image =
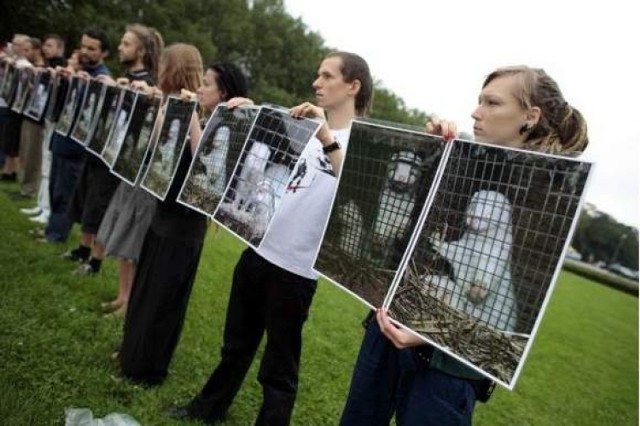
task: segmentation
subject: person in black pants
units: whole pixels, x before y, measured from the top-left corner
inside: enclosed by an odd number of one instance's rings
[[[159,203],[143,244],[126,313],[123,340],[118,356],[122,374],[130,380],[148,385],[157,385],[162,383],[168,374],[168,368],[179,339],[197,270],[207,226],[206,216],[177,202],[177,197],[199,141],[200,127],[198,121],[191,120],[191,141],[184,150],[170,188],[164,201]],[[182,88],[192,91],[197,90],[202,78],[202,64],[199,52],[192,45],[177,44],[166,49],[161,61],[159,87],[164,94],[175,93]],[[218,77],[212,81],[205,79],[204,86],[200,90],[202,106],[206,109],[212,110],[229,96],[246,94],[245,78],[237,66],[227,64],[213,67]],[[214,97],[204,96],[203,91],[214,85],[217,93]],[[180,82],[180,76],[187,76],[187,80]],[[205,100],[213,100],[210,104]]]
[[[333,195],[344,156],[341,146],[348,144],[349,125],[353,118],[366,114],[370,105],[372,90],[372,80],[367,63],[357,55],[345,52],[336,52],[327,56],[320,65],[317,79],[312,84],[319,106],[306,102],[291,109],[292,116],[321,118],[327,121],[305,147],[292,174],[296,178],[291,180],[258,250],[246,249],[235,268],[225,327],[221,361],[201,391],[188,405],[171,407],[167,414],[175,418],[203,420],[207,422],[217,422],[224,418],[244,379],[265,331],[268,337],[258,377],[263,389],[263,401],[255,423],[261,425],[286,425],[290,423],[297,393],[303,327],[316,289],[318,275],[312,268],[314,257],[321,240],[324,224],[329,214]]]

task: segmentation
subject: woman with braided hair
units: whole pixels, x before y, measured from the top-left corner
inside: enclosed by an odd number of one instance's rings
[[[375,321],[369,321],[354,371],[347,401],[342,416],[340,425],[388,425],[394,414],[397,425],[470,425],[476,400],[487,401],[492,387],[491,381],[452,357],[427,344],[420,338],[392,324],[383,308],[375,312]],[[583,151],[588,143],[586,124],[580,112],[566,102],[557,84],[545,71],[525,66],[498,68],[486,77],[478,101],[478,105],[472,114],[475,141],[501,146],[562,155],[573,156]],[[432,116],[427,124],[427,132],[442,135],[447,141],[458,135],[455,123]]]

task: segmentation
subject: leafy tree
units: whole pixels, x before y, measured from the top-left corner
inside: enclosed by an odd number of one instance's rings
[[[638,270],[638,229],[620,223],[607,214],[596,210],[591,205],[581,216],[573,240],[573,245],[587,260],[591,258],[595,261],[601,261],[607,263],[618,263],[631,269]]]

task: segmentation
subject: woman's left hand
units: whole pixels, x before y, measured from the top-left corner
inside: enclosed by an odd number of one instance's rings
[[[402,349],[426,344],[424,340],[402,329],[397,327],[390,321],[385,309],[380,307],[376,312],[376,319],[381,331],[394,345],[397,349]]]

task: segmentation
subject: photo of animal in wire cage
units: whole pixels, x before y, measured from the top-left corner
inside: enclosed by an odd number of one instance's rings
[[[50,72],[45,71],[38,72],[27,107],[25,109],[25,115],[35,120],[40,121],[45,112],[47,105],[49,96],[53,85]]]
[[[222,103],[216,109],[208,121],[194,156],[188,173],[178,198],[179,202],[209,216],[213,215],[223,195],[258,112],[260,108],[255,106],[229,109]]]
[[[222,201],[214,213],[214,219],[252,247],[258,248],[285,191],[300,154],[310,139],[314,136],[321,124],[319,120],[292,118],[287,110],[262,106],[256,118]]]
[[[1,97],[9,104],[12,102],[16,87],[19,76],[18,70],[11,64],[7,63],[4,68],[4,72],[2,85],[2,89],[0,93]]]
[[[135,185],[144,172],[144,167],[148,162],[150,141],[160,106],[161,101],[161,97],[151,97],[139,94],[135,103],[120,152],[112,168],[112,172],[131,185]]]
[[[409,244],[414,229],[424,205],[443,156],[445,145],[443,139],[412,129],[395,128],[371,122],[353,121],[349,141],[335,199],[314,267],[321,274],[350,292],[371,307],[380,307],[392,283]]]
[[[15,94],[11,109],[18,114],[22,113],[27,101],[34,83],[35,73],[31,68],[24,68],[19,71],[19,76],[18,83]]]
[[[591,167],[589,163],[548,155],[454,141],[440,181],[404,273],[388,302],[391,317],[451,354],[459,358],[508,388],[512,389],[547,303],[577,216]]]
[[[122,98],[119,103],[110,132],[101,154],[102,159],[110,168],[114,164],[119,154],[127,132],[132,112],[136,102],[137,93],[131,90],[126,89],[123,94]]]
[[[101,95],[103,90],[105,90],[105,85],[96,80],[90,80],[81,105],[78,114],[74,127],[71,133],[71,138],[84,146],[88,141],[89,132],[95,123],[96,112]]]
[[[102,152],[109,138],[115,119],[121,99],[124,97],[126,90],[117,86],[113,86],[107,85],[99,100],[96,115],[96,121],[90,132],[86,148],[95,155],[101,157]]]
[[[159,199],[164,200],[169,189],[184,149],[191,149],[187,142],[192,119],[196,106],[196,101],[184,101],[177,97],[168,97],[165,113],[158,120],[162,120],[156,141],[152,141],[153,149],[145,175],[141,182],[141,186]]]
[[[72,127],[76,113],[82,100],[82,95],[87,82],[79,78],[71,77],[71,79],[62,111],[55,129],[56,132],[64,136],[68,135]]]

